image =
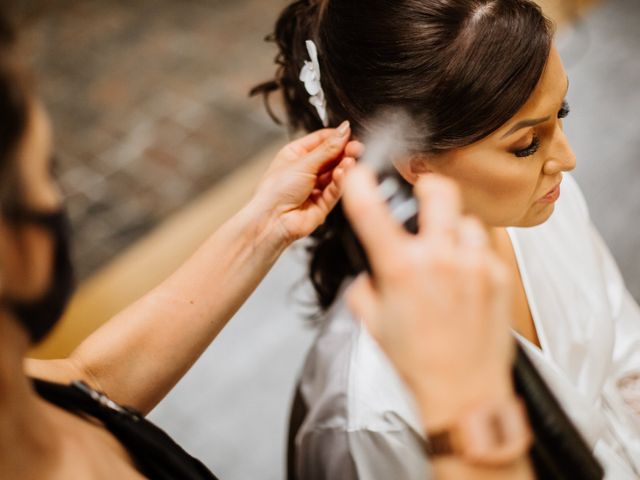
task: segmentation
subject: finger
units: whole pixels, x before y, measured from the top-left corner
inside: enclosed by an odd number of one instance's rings
[[[390,251],[397,251],[394,247],[406,234],[402,228],[393,218],[387,206],[377,190],[377,183],[374,175],[370,169],[361,165],[352,168],[345,180],[343,199],[345,212],[351,223],[365,250],[374,271],[384,263]]]
[[[380,328],[377,322],[377,312],[379,311],[376,293],[369,274],[360,274],[349,287],[346,292],[346,299],[347,305],[355,318],[364,323],[373,337],[379,339]]]
[[[316,131],[309,134],[288,144],[286,148],[295,153],[296,158],[304,156],[319,146],[333,135],[336,130],[327,128]]]
[[[331,173],[332,177],[330,182],[326,186],[322,187],[322,191],[319,195],[312,199],[322,210],[323,214],[326,215],[336,206],[342,195],[344,186],[344,181],[347,171],[355,165],[355,160],[351,158],[345,158]]]
[[[318,146],[309,153],[305,155],[301,163],[308,173],[315,174],[329,168],[331,164],[341,157],[348,142],[351,130],[348,122],[344,122],[338,129]]]
[[[462,209],[462,203],[459,191],[454,182],[443,177],[430,174],[419,179],[415,187],[415,193],[420,202],[419,224],[420,234],[429,236],[430,240],[451,242],[456,240],[458,227]]]
[[[333,181],[334,170],[330,170],[324,173],[323,173],[318,176],[314,187],[322,190],[323,189]]]
[[[365,146],[361,143],[357,141],[352,141],[347,144],[345,151],[345,156],[356,158],[361,158],[365,150]]]
[[[316,181],[315,188],[324,189],[333,183],[342,188],[347,171],[355,165],[355,160],[351,158],[344,158],[331,170],[320,175]]]
[[[339,182],[343,182],[347,171],[355,165],[356,163],[355,159],[350,157],[345,157],[336,165],[334,165],[332,169],[319,175],[314,188],[325,189],[332,181]]]
[[[339,185],[342,190],[346,176],[351,169],[355,167],[356,163],[356,159],[349,157],[345,157],[340,163],[333,171],[333,180]]]

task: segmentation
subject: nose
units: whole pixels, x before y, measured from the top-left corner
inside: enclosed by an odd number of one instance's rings
[[[573,170],[576,166],[576,157],[563,129],[561,128],[556,128],[550,147],[549,154],[544,166],[544,173],[548,175],[558,174],[560,172]]]

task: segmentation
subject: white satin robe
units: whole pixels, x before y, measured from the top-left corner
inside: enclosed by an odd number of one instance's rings
[[[640,376],[640,342],[640,309],[627,290],[612,256],[591,224],[584,198],[572,177],[566,174],[561,197],[551,218],[544,225],[526,229],[508,228],[516,254],[521,275],[541,344],[541,350],[523,338],[518,338],[570,416],[581,431],[606,469],[608,480],[640,479]],[[423,433],[420,419],[409,392],[373,339],[350,315],[340,300],[332,310],[307,358],[302,377],[301,389],[310,411],[296,438],[296,460],[299,477],[304,479],[423,480],[428,477],[429,466],[420,444]]]

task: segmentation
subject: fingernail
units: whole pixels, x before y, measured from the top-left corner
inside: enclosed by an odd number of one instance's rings
[[[339,137],[342,138],[346,136],[349,131],[350,127],[350,123],[349,121],[345,121],[338,127],[337,132]]]

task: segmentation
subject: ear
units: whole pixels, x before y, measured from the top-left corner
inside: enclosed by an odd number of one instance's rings
[[[424,156],[417,156],[400,160],[393,164],[403,178],[410,184],[415,185],[419,177],[426,174],[432,173],[432,170],[430,169],[426,159]]]

